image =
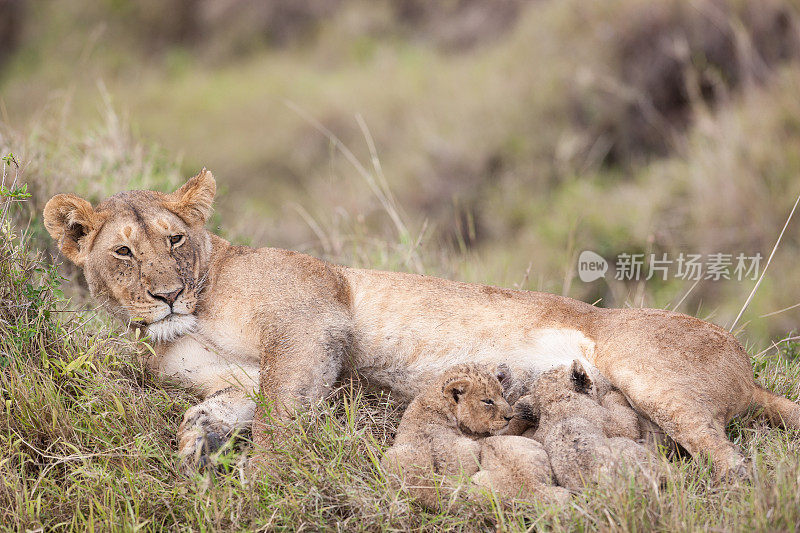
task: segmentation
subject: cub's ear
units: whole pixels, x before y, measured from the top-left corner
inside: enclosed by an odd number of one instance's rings
[[[576,392],[586,394],[590,394],[593,386],[593,382],[579,360],[574,360],[570,372],[570,377],[573,385]]]
[[[95,212],[89,202],[77,196],[69,194],[59,194],[50,199],[45,206],[43,213],[45,226],[50,235],[58,244],[60,250],[67,259],[79,266],[83,266],[88,252],[89,243],[86,238],[101,227],[103,218]]]
[[[192,178],[176,191],[168,195],[164,203],[165,207],[172,211],[188,224],[193,225],[197,224],[201,225],[205,223],[212,211],[212,205],[216,190],[216,182],[211,172],[203,168],[200,173]]]
[[[495,368],[495,375],[499,382],[503,385],[503,389],[506,390],[510,387],[511,383],[511,371],[509,366],[505,363],[499,363]]]
[[[460,378],[455,378],[446,382],[443,388],[443,394],[454,403],[459,403],[460,397],[468,391],[472,384],[471,380],[465,377]]]

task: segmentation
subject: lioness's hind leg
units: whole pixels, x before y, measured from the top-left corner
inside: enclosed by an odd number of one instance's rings
[[[717,479],[746,479],[749,474],[744,457],[727,437],[725,433],[725,426],[722,420],[714,418],[710,413],[710,409],[700,403],[694,404],[677,403],[669,406],[663,406],[657,410],[651,411],[651,416],[656,423],[667,431],[669,435],[695,458],[709,455]]]
[[[746,477],[745,460],[725,435],[725,423],[748,408],[753,398],[753,374],[748,355],[734,337],[720,328],[688,316],[652,310],[634,312],[620,312],[613,323],[619,333],[596,356],[598,369],[606,374],[610,381],[623,392],[637,411],[647,416],[693,456],[710,456],[717,477]]]

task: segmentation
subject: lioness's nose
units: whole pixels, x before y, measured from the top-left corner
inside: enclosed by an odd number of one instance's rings
[[[183,287],[178,289],[170,292],[161,292],[157,293],[149,292],[149,293],[153,298],[164,301],[169,305],[172,306],[175,302],[178,297],[183,291]]]

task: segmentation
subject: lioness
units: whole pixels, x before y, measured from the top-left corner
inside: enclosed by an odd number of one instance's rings
[[[198,460],[234,429],[252,424],[255,404],[250,395],[258,387],[281,415],[326,395],[344,369],[353,368],[372,382],[409,399],[442,370],[460,362],[506,363],[536,373],[580,359],[591,372],[600,372],[629,399],[635,410],[651,419],[692,454],[709,453],[718,474],[745,474],[743,458],[725,436],[725,423],[751,405],[760,405],[773,422],[800,429],[799,406],[756,385],[747,354],[733,336],[719,327],[690,316],[658,309],[605,309],[553,294],[509,290],[403,273],[356,269],[333,265],[300,253],[277,249],[234,246],[204,229],[217,187],[211,173],[204,169],[175,192],[132,191],[116,194],[95,207],[77,196],[59,193],[44,208],[45,227],[68,259],[83,268],[90,290],[115,316],[146,328],[155,343],[154,368],[177,378],[205,394],[206,400],[187,411],[179,431],[180,454]],[[256,443],[268,438],[258,426],[253,431]]]

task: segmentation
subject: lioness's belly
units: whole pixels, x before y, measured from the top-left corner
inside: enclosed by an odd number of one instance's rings
[[[467,331],[458,331],[458,339],[453,343],[449,335],[440,333],[439,337],[422,338],[412,335],[387,335],[385,331],[372,334],[356,331],[355,359],[358,373],[369,382],[377,386],[389,389],[400,398],[411,399],[444,370],[454,365],[469,362],[493,364],[505,363],[513,369],[525,370],[535,375],[557,366],[568,365],[577,358],[592,374],[595,370],[592,360],[594,343],[578,330],[546,328],[530,331],[525,338],[500,335],[481,338]]]
[[[580,359],[585,365],[593,366],[594,342],[579,328],[579,324],[593,319],[596,308],[581,302],[546,294],[501,289],[409,274],[348,269],[345,274],[351,286],[353,327],[353,358],[359,373],[369,381],[386,388],[401,396],[412,397],[441,371],[453,365],[468,362],[501,363],[536,373]]]

